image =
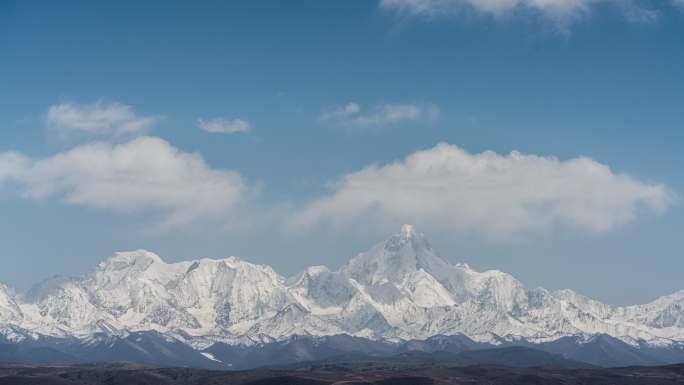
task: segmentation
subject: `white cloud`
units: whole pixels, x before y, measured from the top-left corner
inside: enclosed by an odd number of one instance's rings
[[[51,106],[48,110],[46,119],[48,126],[59,131],[63,135],[76,133],[92,135],[120,137],[147,133],[161,118],[157,116],[138,116],[131,106],[118,103],[108,103],[98,102],[91,104],[83,104],[65,103]]]
[[[608,231],[633,220],[642,212],[662,213],[674,203],[675,197],[664,185],[645,183],[626,175],[614,173],[610,168],[589,158],[582,157],[566,160],[512,152],[508,155],[500,155],[493,152],[471,154],[453,145],[439,144],[433,148],[417,152],[402,160],[385,165],[372,165],[344,176],[333,184],[331,193],[309,204],[295,216],[294,225],[301,228],[322,224],[338,227],[367,225],[380,227],[398,223],[414,223],[448,232],[475,233],[493,237],[507,237],[546,232],[559,225],[574,227],[594,234]]]
[[[321,115],[320,119],[323,121],[330,121],[334,120],[343,119],[354,115],[359,113],[361,109],[357,103],[353,102],[349,102],[347,105],[328,111],[324,111]]]
[[[672,0],[672,1],[674,5],[679,7],[684,8],[684,0]]]
[[[227,120],[222,118],[216,118],[205,120],[201,118],[198,121],[198,126],[203,130],[210,133],[232,134],[235,133],[245,133],[250,131],[251,127],[247,121],[240,119]]]
[[[532,11],[562,25],[590,13],[595,7],[603,5],[611,5],[623,12],[630,21],[650,21],[656,17],[656,11],[640,7],[635,0],[381,0],[380,7],[383,9],[405,15],[432,18],[437,16],[454,15],[469,10],[499,18],[526,11]]]
[[[4,153],[0,153],[0,183],[6,180],[10,180],[20,175],[27,165],[29,161],[26,157],[21,154],[14,152],[6,152]]]
[[[434,106],[421,106],[413,104],[383,104],[377,106],[367,113],[363,113],[361,108],[357,103],[351,102],[344,106],[329,111],[325,111],[321,114],[320,119],[322,121],[349,127],[379,127],[393,125],[413,121],[413,122],[434,120],[438,117],[440,112],[438,107]]]
[[[198,154],[182,152],[162,139],[154,137],[140,137],[129,142],[116,145],[101,142],[82,145],[70,150],[45,159],[34,160],[16,153],[0,153],[0,179],[11,182],[18,187],[24,197],[31,199],[57,198],[69,204],[107,210],[120,213],[159,212],[163,217],[162,226],[180,226],[196,220],[215,219],[225,219],[242,199],[247,189],[246,183],[237,172],[211,169]]]

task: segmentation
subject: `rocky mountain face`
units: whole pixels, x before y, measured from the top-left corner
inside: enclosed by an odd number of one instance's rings
[[[253,264],[234,257],[218,260],[206,259],[166,264],[158,255],[142,250],[115,254],[84,276],[72,278],[59,277],[46,280],[20,295],[0,283],[0,336],[7,341],[36,340],[42,338],[59,338],[91,342],[94,335],[130,340],[130,333],[154,332],[172,341],[178,341],[197,350],[205,349],[215,344],[252,346],[286,341],[295,336],[317,337],[347,335],[371,340],[397,343],[425,341],[436,336],[463,336],[473,343],[491,346],[510,344],[548,344],[570,338],[578,345],[592,342],[596,335],[608,336],[634,349],[677,349],[684,340],[684,290],[648,304],[622,307],[606,305],[569,290],[527,289],[511,275],[498,271],[476,272],[464,264],[452,264],[433,250],[425,236],[410,225],[404,225],[400,232],[353,258],[336,272],[320,266],[309,268],[297,275],[286,279],[267,266]]]

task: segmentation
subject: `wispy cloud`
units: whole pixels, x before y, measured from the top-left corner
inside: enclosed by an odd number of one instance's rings
[[[11,180],[20,177],[28,165],[29,161],[26,157],[19,153],[15,152],[5,152],[0,154],[0,184],[4,181]]]
[[[420,17],[429,19],[442,16],[454,16],[470,11],[500,19],[514,15],[521,15],[535,13],[556,24],[561,28],[565,28],[571,23],[589,14],[599,6],[611,6],[622,12],[628,20],[641,22],[654,20],[657,16],[657,11],[641,5],[639,0],[381,0],[380,5],[381,9],[403,15]],[[684,0],[672,0],[679,3]]]
[[[346,119],[355,115],[359,113],[361,110],[360,106],[354,102],[350,102],[343,107],[339,107],[328,111],[324,111],[319,118],[323,121],[328,121]]]
[[[535,234],[548,232],[558,225],[573,227],[591,233],[606,232],[633,220],[642,212],[663,213],[675,202],[675,195],[665,185],[645,183],[626,175],[614,173],[610,168],[589,158],[582,157],[566,160],[514,152],[503,156],[490,151],[474,155],[450,144],[440,144],[432,148],[414,153],[402,160],[380,166],[372,165],[343,176],[331,184],[331,193],[308,204],[294,219],[295,228],[326,224],[336,227],[383,226],[393,223],[415,223],[448,232],[476,233],[488,236],[505,238],[522,234]]]
[[[51,106],[48,110],[46,117],[46,121],[49,127],[58,131],[61,135],[80,134],[118,137],[143,134],[149,131],[162,117],[156,116],[138,116],[131,106],[118,103],[110,103],[98,102],[91,104],[64,103]]]
[[[199,128],[210,133],[228,134],[241,133],[246,133],[251,131],[251,126],[247,121],[237,118],[230,120],[220,118],[204,119],[200,118],[197,123]]]
[[[362,111],[361,105],[351,102],[344,106],[323,112],[320,116],[321,121],[338,125],[350,127],[380,127],[400,124],[406,122],[429,121],[437,119],[440,112],[438,107],[432,105],[426,106],[422,106],[414,104],[382,104],[375,107],[368,112]]]

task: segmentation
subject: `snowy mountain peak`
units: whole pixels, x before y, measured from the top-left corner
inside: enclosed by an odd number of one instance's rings
[[[2,283],[0,283],[0,295],[10,296],[12,290],[9,287]]]
[[[411,225],[403,225],[400,232],[389,237],[385,241],[374,246],[369,250],[356,256],[342,268],[341,272],[353,278],[357,281],[366,284],[376,285],[388,282],[401,282],[407,275],[422,269],[431,274],[435,271],[446,267],[450,264],[435,253],[424,235],[418,231]]]
[[[400,254],[407,256],[413,255],[417,258],[431,258],[433,257],[441,259],[433,250],[425,235],[417,230],[414,226],[405,224],[401,228],[400,232],[389,237],[384,243],[384,249],[391,253]]]
[[[308,276],[316,276],[322,274],[329,273],[330,271],[326,266],[320,265],[315,265],[317,266],[312,266],[306,269],[305,272]]]
[[[144,270],[151,265],[156,263],[159,264],[165,264],[163,260],[156,254],[146,250],[141,249],[139,250],[124,252],[118,252],[102,262],[98,266],[98,270],[107,270],[111,271],[128,269],[132,269],[140,271]]]
[[[409,224],[403,224],[401,228],[401,235],[408,238],[414,236],[416,233],[415,227],[413,225]]]

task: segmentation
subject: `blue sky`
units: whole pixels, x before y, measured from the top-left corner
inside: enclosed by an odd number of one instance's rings
[[[568,1],[554,0],[544,9],[529,1],[427,0],[388,0],[380,2],[207,2],[200,5],[176,2],[3,2],[0,6],[0,229],[0,281],[23,289],[50,275],[83,273],[117,250],[146,248],[169,260],[236,255],[290,275],[309,265],[324,264],[334,268],[410,221],[424,231],[443,255],[481,270],[496,268],[513,274],[529,287],[570,288],[611,303],[637,303],[684,288],[681,232],[684,216],[679,200],[684,188],[684,153],[684,8],[674,1],[646,2],[578,1],[579,8],[567,7]]]

